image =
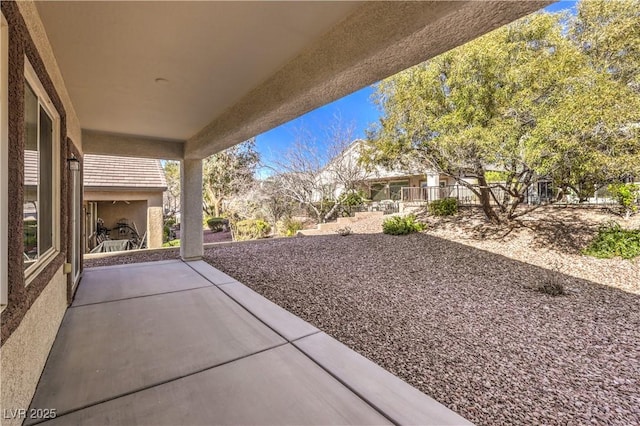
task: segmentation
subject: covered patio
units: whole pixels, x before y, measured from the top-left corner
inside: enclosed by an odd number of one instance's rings
[[[2,424],[21,425],[26,407],[56,409],[56,419],[29,419],[26,424],[42,422],[65,424],[397,423],[458,424],[465,420],[341,344],[202,262],[202,160],[361,88],[464,43],[549,4],[550,0],[531,1],[319,2],[144,2],[25,1],[1,3],[0,26],[0,290],[2,377],[0,400],[7,413]],[[83,221],[83,177],[86,154],[180,160],[181,202],[180,261],[82,270]],[[25,262],[25,248],[36,241],[24,239],[26,203],[24,157],[37,146],[42,175],[37,180],[39,198],[38,257]]]
[[[44,424],[156,424],[415,424],[454,425],[469,424],[466,420],[306,322],[269,301],[203,261],[188,262],[170,260],[86,269],[72,306],[67,310],[31,405],[33,410],[57,407],[56,417]],[[36,424],[44,419],[28,419],[24,424]]]

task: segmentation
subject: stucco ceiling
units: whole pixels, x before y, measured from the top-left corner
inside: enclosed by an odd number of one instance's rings
[[[313,1],[295,2],[93,2],[71,1],[38,2],[37,7],[82,127],[85,152],[175,158],[202,158],[294,118],[308,111],[456,46],[535,10],[550,2],[542,1],[320,2]],[[179,141],[171,145],[160,145],[153,137]]]
[[[359,4],[348,2],[325,3],[311,2],[105,2],[39,2],[38,9],[83,128],[121,133],[180,139],[187,139],[207,124],[210,120],[268,77],[305,47],[352,11]]]

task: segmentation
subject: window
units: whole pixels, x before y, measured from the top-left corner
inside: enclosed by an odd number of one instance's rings
[[[23,234],[25,275],[30,276],[49,260],[58,248],[58,201],[56,196],[58,187],[58,143],[57,130],[59,121],[50,101],[27,60],[25,58],[25,75],[26,79],[24,103],[25,130],[24,153],[24,196],[23,213],[24,229]]]
[[[8,114],[8,28],[6,19],[0,13],[0,305],[4,307],[7,303],[8,277],[7,271],[8,227]]]
[[[385,184],[381,183],[375,183],[370,186],[370,199],[374,201],[379,201],[384,200],[388,198],[387,191],[387,187]]]
[[[390,197],[389,198],[393,200],[400,200],[401,198],[401,188],[404,187],[408,187],[409,185],[409,181],[395,181],[389,183],[389,193]]]

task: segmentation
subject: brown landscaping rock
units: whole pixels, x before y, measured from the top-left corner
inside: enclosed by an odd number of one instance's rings
[[[206,261],[366,356],[475,423],[482,425],[513,424],[640,424],[640,260],[596,259],[579,254],[599,225],[614,217],[603,212],[562,209],[536,212],[509,229],[487,226],[476,213],[438,221],[428,218],[429,232],[394,237],[380,233],[380,221],[367,223],[346,238],[336,234],[218,246],[205,250]],[[567,294],[555,297],[535,290],[540,283],[552,276],[563,283]],[[640,225],[640,216],[622,225],[629,227]],[[153,256],[178,257],[176,249]],[[126,261],[150,260],[133,254]]]

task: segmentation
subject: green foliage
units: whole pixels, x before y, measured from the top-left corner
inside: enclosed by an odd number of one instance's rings
[[[487,181],[487,182],[491,183],[500,182],[504,182],[508,180],[509,178],[509,173],[507,172],[495,171],[486,171],[485,173],[485,177]]]
[[[640,175],[640,84],[638,80],[640,37],[639,1],[628,2],[581,2],[577,19],[562,14],[536,13],[485,35],[473,41],[382,81],[377,87],[376,100],[384,113],[380,123],[368,131],[369,147],[363,157],[372,164],[386,166],[409,165],[418,162],[456,179],[460,179],[461,171],[479,182],[471,187],[478,197],[488,218],[495,222],[517,216],[516,208],[535,176],[548,176],[559,188],[571,188],[581,195],[592,193],[596,187],[625,175]],[[501,170],[500,177],[508,197],[496,207],[486,188],[487,181],[497,178],[487,168]],[[600,41],[606,50],[599,51]]]
[[[318,202],[309,203],[307,206],[307,212],[309,216],[314,217],[314,216],[322,220],[329,220],[333,219],[337,212],[334,208],[336,201],[326,198]],[[327,217],[328,214],[333,211],[334,214]]]
[[[281,234],[287,237],[291,237],[296,235],[298,231],[303,229],[303,222],[295,220],[288,218],[282,221]]]
[[[163,227],[163,241],[166,242],[170,240],[173,237],[171,228],[175,225],[176,221],[174,217],[170,217],[165,219]]]
[[[364,192],[360,190],[361,191],[351,191],[340,196],[340,203],[344,206],[352,207],[361,205],[366,199],[364,195]]]
[[[24,236],[23,238],[25,251],[28,251],[34,248],[37,244],[37,221],[29,220],[24,221],[24,225],[23,232]]]
[[[180,245],[180,239],[175,239],[173,240],[168,241],[164,243],[163,243],[162,247],[179,247]]]
[[[223,230],[224,229],[224,225],[227,223],[227,219],[220,217],[211,217],[207,219],[207,225],[211,231],[215,232],[219,232]]]
[[[450,216],[455,215],[458,211],[458,200],[455,198],[444,198],[442,199],[434,200],[429,204],[428,209],[431,214],[435,216]]]
[[[249,240],[262,238],[266,238],[269,234],[271,230],[270,224],[263,220],[257,219],[251,219],[247,220],[243,220],[235,223],[234,230],[234,239],[237,241]]]
[[[384,234],[397,235],[405,235],[410,233],[423,231],[427,226],[421,222],[417,222],[415,215],[409,215],[407,216],[393,216],[384,220],[382,225]]]
[[[637,212],[638,208],[636,204],[635,204],[640,194],[640,186],[632,183],[617,183],[608,185],[608,191],[614,196],[621,207],[629,214]]]
[[[352,190],[342,194],[337,201],[339,202],[341,211],[338,215],[345,216],[352,216],[355,209],[362,204],[367,201],[363,191],[361,190]]]
[[[625,259],[629,259],[640,256],[640,229],[634,230],[625,229],[615,222],[611,222],[599,228],[596,238],[592,242],[582,253],[599,258],[610,258],[619,256]]]
[[[637,85],[640,81],[638,77],[640,73],[640,29],[639,20],[640,0],[611,1],[604,0],[579,1],[576,15],[573,19],[571,30],[571,36],[589,58],[593,67],[610,74],[615,79],[625,84]]]

